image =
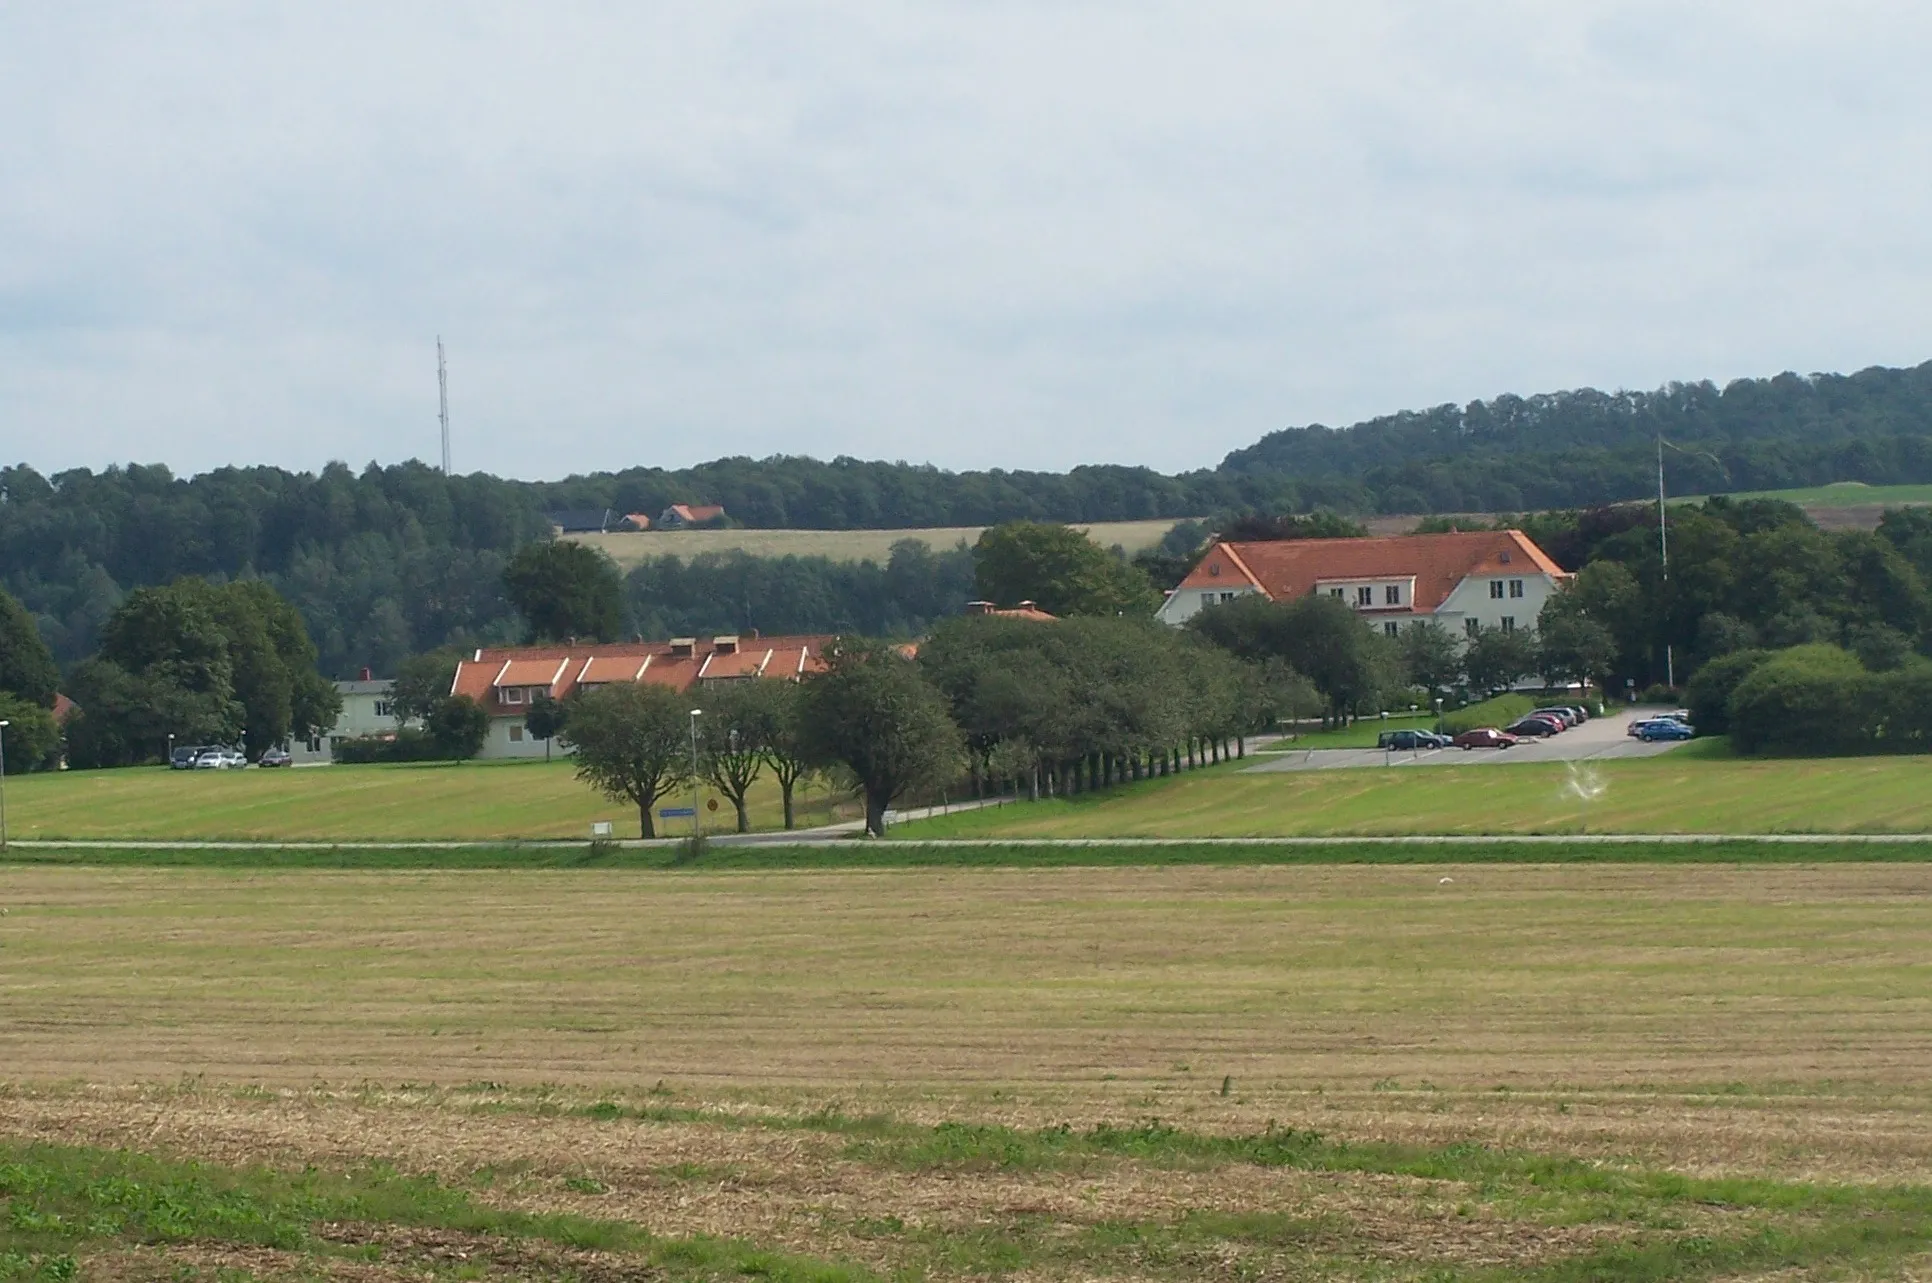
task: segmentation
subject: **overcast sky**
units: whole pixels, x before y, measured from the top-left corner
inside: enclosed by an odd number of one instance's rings
[[[231,463],[385,462],[437,455],[435,335],[448,343],[456,468],[527,477],[773,452],[1057,469],[1088,461],[1202,467],[1271,430],[1507,393],[1918,363],[1932,357],[1932,8],[1913,2],[1172,2],[486,3],[0,3],[0,455],[50,469],[138,459],[194,471]]]

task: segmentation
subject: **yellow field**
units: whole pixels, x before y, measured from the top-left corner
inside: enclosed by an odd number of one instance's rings
[[[631,567],[648,557],[673,555],[686,559],[705,553],[740,551],[760,556],[816,556],[845,561],[871,560],[884,565],[894,544],[902,540],[915,539],[938,551],[976,542],[984,526],[885,530],[699,530],[571,535],[572,540],[603,550],[622,567]],[[1177,524],[1174,519],[1077,525],[1103,547],[1121,546],[1129,556],[1154,546]]]
[[[1932,1102],[1924,1067],[1932,1061],[1932,866],[1513,866],[754,872],[272,872],[14,867],[0,878],[0,1202],[0,1266],[16,1278],[486,1278],[880,1280],[1302,1277],[1371,1280],[1921,1277],[1931,1240]],[[305,1171],[385,1191],[341,1214],[290,1205],[311,1236],[264,1238],[193,1182],[238,1181],[262,1207]],[[167,1215],[193,1232],[116,1231],[128,1202],[105,1148],[182,1158]],[[437,1200],[387,1180],[372,1160],[440,1182]],[[757,1264],[704,1267],[729,1242]]]

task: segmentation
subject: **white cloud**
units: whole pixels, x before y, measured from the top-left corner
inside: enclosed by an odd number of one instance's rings
[[[1916,362],[1931,355],[1931,90],[1932,12],[1904,3],[1609,3],[962,3],[317,6],[305,14],[238,3],[21,6],[0,18],[0,454],[51,468],[133,458],[190,467],[434,455],[434,334],[450,342],[457,465],[525,476],[776,451],[930,460],[949,466],[1063,467],[1088,460],[1198,467],[1274,428],[1514,391]]]

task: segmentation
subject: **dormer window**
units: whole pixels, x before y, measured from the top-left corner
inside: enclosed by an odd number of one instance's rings
[[[501,693],[504,704],[521,704],[525,702],[525,691],[517,686],[503,689]]]

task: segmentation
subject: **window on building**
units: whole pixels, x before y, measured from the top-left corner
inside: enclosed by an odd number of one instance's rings
[[[1390,585],[1385,587],[1384,596],[1386,605],[1401,605],[1401,590],[1399,585]]]
[[[1522,598],[1524,595],[1524,581],[1520,579],[1514,579],[1509,581],[1509,598]]]
[[[1393,638],[1398,636],[1400,629],[1399,621],[1384,621],[1384,631],[1386,636]]]
[[[1212,592],[1203,592],[1201,595],[1201,606],[1206,607],[1215,604],[1216,600],[1216,594]]]
[[[1505,633],[1512,633],[1515,629],[1515,618],[1510,616],[1503,616],[1500,621],[1501,630]]]
[[[307,751],[311,753],[320,753],[322,749],[323,740],[321,735],[311,735],[307,741]]]
[[[1472,638],[1477,636],[1480,630],[1480,624],[1478,620],[1474,618],[1467,618],[1465,621],[1465,635]]]
[[[1225,603],[1234,601],[1237,595],[1236,592],[1222,592],[1220,595],[1220,602]]]
[[[374,716],[382,718],[393,716],[393,706],[391,701],[385,700],[377,700],[374,704]]]
[[[1369,606],[1373,604],[1373,588],[1369,586],[1362,586],[1357,588],[1357,602],[1359,606]]]
[[[522,742],[524,735],[524,726],[514,724],[508,727],[508,737],[511,742]]]
[[[1331,597],[1338,599],[1343,598],[1345,594],[1344,589],[1339,587],[1335,587],[1330,590]]]
[[[507,704],[520,704],[524,702],[524,691],[520,688],[504,688],[501,693],[503,702]]]
[[[1504,583],[1500,580],[1495,581],[1491,581],[1489,585],[1489,594],[1492,599],[1502,599],[1504,596]]]

